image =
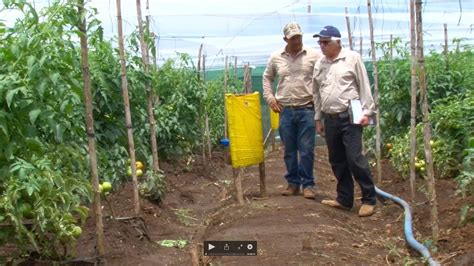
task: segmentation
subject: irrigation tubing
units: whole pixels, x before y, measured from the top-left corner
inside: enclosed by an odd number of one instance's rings
[[[405,201],[382,190],[375,186],[375,190],[377,194],[383,197],[391,200],[401,205],[404,209],[404,230],[405,238],[409,245],[420,253],[425,258],[426,258],[430,266],[439,266],[440,264],[432,258],[428,249],[414,238],[412,230],[412,217],[410,207]]]

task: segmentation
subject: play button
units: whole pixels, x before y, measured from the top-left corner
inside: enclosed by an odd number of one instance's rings
[[[209,243],[208,246],[208,250],[211,250],[215,248],[215,246]]]

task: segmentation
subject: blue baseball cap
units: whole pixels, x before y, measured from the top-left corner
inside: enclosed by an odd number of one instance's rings
[[[319,37],[334,37],[341,38],[341,35],[339,31],[336,27],[328,25],[329,26],[325,26],[320,32],[313,35],[314,38]]]

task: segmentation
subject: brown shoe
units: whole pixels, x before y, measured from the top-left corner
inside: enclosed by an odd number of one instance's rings
[[[375,207],[377,206],[373,205],[363,204],[362,205],[360,208],[358,215],[361,217],[365,217],[373,215],[375,212]]]
[[[315,199],[315,194],[313,190],[314,190],[314,189],[310,187],[307,187],[303,189],[303,194],[304,198],[311,199]]]
[[[297,195],[301,192],[300,191],[299,187],[295,187],[295,186],[288,185],[288,186],[282,193],[283,196],[290,196]]]
[[[339,209],[346,210],[350,210],[353,209],[345,206],[344,206],[337,201],[336,200],[332,200],[326,199],[327,200],[322,200],[321,203],[328,206]]]

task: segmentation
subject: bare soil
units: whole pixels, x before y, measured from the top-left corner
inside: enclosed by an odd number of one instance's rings
[[[287,186],[284,178],[285,168],[281,149],[268,153],[265,160],[267,197],[261,199],[259,187],[259,170],[257,166],[245,168],[240,171],[245,199],[245,205],[239,205],[236,200],[231,167],[225,163],[220,153],[215,154],[208,167],[203,166],[202,161],[198,160],[192,164],[164,165],[169,190],[164,201],[159,204],[141,199],[141,218],[128,219],[133,213],[131,183],[115,189],[108,199],[115,211],[116,219],[111,218],[110,206],[105,201],[103,207],[107,265],[191,265],[198,261],[202,264],[223,265],[388,265],[424,264],[419,254],[406,246],[403,233],[403,209],[390,201],[378,202],[376,215],[362,219],[356,214],[361,201],[350,211],[337,210],[320,204],[322,199],[335,197],[336,181],[327,162],[327,149],[322,145],[316,149],[316,200],[309,200],[299,196],[281,196],[281,191]],[[474,265],[474,224],[460,225],[460,208],[467,203],[474,204],[474,197],[463,199],[456,195],[456,183],[452,180],[437,180],[436,187],[438,202],[440,237],[439,244],[431,249],[432,256],[444,265]],[[204,240],[257,240],[258,256],[221,256],[217,257],[203,256],[202,244]],[[419,242],[428,243],[431,238],[430,206],[426,196],[426,182],[420,178],[417,185],[418,190],[412,207],[414,235]],[[383,190],[407,201],[411,201],[409,181],[397,174],[388,161],[383,161],[383,177],[378,186]],[[95,227],[92,217],[87,222],[82,236],[77,243],[77,262],[85,262],[95,256]],[[183,248],[165,247],[158,244],[159,240],[187,240],[188,244]],[[356,196],[361,196],[357,188]]]

